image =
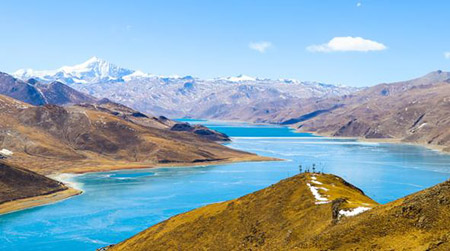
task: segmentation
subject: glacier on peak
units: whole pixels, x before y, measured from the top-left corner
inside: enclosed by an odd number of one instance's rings
[[[123,81],[123,77],[131,75],[136,72],[135,71],[119,67],[104,60],[97,57],[93,57],[82,63],[71,66],[64,66],[55,70],[42,70],[42,71],[30,69],[21,69],[13,73],[12,75],[18,78],[24,79],[35,78],[43,82],[61,81],[68,84],[79,83],[105,82],[114,81]]]

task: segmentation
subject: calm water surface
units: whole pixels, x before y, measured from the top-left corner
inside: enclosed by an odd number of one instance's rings
[[[264,155],[287,159],[282,162],[267,162],[241,163],[201,167],[187,167],[132,170],[87,174],[69,178],[86,192],[82,195],[57,203],[0,216],[0,250],[92,250],[109,244],[118,242],[148,227],[176,214],[211,203],[232,199],[265,187],[280,180],[296,174],[298,164],[305,166],[316,164],[317,169],[339,175],[364,190],[366,194],[382,204],[441,182],[450,177],[450,155],[446,155],[417,146],[358,142],[351,140],[343,140],[315,137],[309,134],[297,134],[283,127],[202,121],[200,122],[236,138],[227,146]]]

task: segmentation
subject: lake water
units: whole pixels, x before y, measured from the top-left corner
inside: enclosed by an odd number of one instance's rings
[[[283,158],[287,161],[275,162],[240,163],[200,167],[163,168],[94,173],[71,177],[70,181],[81,187],[86,193],[61,202],[0,216],[0,250],[91,250],[121,241],[173,215],[215,202],[233,199],[268,186],[280,180],[297,174],[300,162],[304,167],[316,164],[318,170],[339,175],[364,190],[366,194],[381,203],[385,203],[444,181],[450,177],[450,156],[418,146],[359,142],[353,140],[333,139],[313,136],[309,134],[298,134],[284,127],[201,121],[201,123],[235,137],[229,147],[257,153],[261,155]]]

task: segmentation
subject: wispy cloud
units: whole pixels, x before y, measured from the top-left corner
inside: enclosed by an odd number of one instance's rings
[[[444,56],[446,59],[450,59],[450,52],[444,52]]]
[[[360,3],[359,1],[356,5],[357,7],[361,7],[362,5],[361,1]]]
[[[250,49],[257,51],[261,53],[265,53],[267,49],[269,49],[272,45],[272,43],[267,41],[261,41],[259,42],[250,42],[249,45],[248,45]]]
[[[335,37],[328,42],[328,43],[316,45],[307,46],[307,50],[311,52],[335,52],[342,51],[340,52],[351,51],[365,52],[372,51],[379,51],[387,49],[387,48],[384,44],[374,41],[366,39],[359,37],[352,37]]]

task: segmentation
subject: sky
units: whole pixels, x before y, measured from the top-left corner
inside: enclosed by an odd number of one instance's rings
[[[211,78],[243,74],[263,78],[285,78],[355,86],[365,86],[414,78],[435,70],[450,70],[450,19],[448,13],[450,1],[416,0],[339,0],[253,1],[247,0],[209,1],[179,0],[130,1],[72,0],[59,1],[42,0],[38,1],[2,0],[0,20],[0,71],[11,73],[20,68],[31,68],[37,70],[55,69],[62,66],[82,63],[94,55],[123,67],[160,75],[190,75],[202,78]]]

